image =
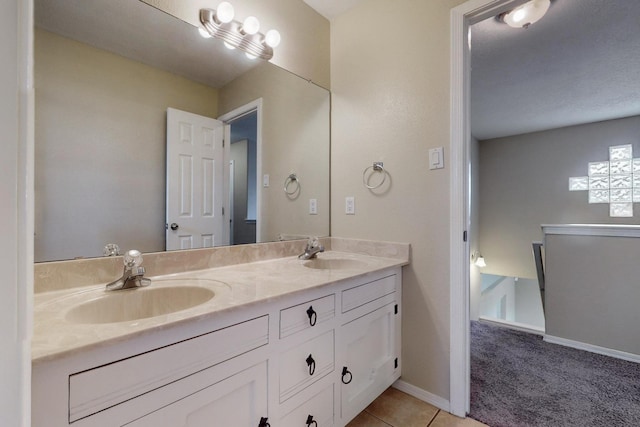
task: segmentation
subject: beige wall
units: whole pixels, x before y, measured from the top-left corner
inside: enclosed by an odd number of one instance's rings
[[[640,294],[638,261],[640,257],[640,239],[629,237],[586,236],[564,235],[547,235],[545,239],[546,285],[545,297],[546,305],[546,334],[552,336],[635,354],[640,355],[640,312],[638,305]]]
[[[429,1],[417,0],[369,0],[331,22],[332,130],[332,235],[339,236],[410,242],[412,246],[412,264],[403,270],[403,381],[449,400],[449,209],[449,85],[450,9],[464,0]],[[383,161],[390,178],[389,185],[377,192],[367,190],[362,184],[362,171],[374,161]],[[445,169],[431,171],[427,168],[428,148],[445,146]],[[345,196],[356,196],[356,214],[350,217],[344,214]]]
[[[244,105],[261,97],[263,101],[262,174],[270,175],[270,187],[266,188],[259,185],[257,189],[262,194],[259,241],[274,241],[280,233],[289,234],[325,236],[329,235],[329,146],[330,96],[326,90],[268,63],[263,63],[220,89],[219,110],[221,115]],[[287,197],[283,190],[285,178],[294,171],[300,179],[300,194],[296,197]],[[318,215],[309,215],[309,198],[315,198],[318,202]]]
[[[274,56],[270,62],[293,72],[324,87],[330,87],[329,48],[329,21],[316,12],[301,0],[235,0],[231,2],[234,7],[236,20],[241,20],[251,15],[256,16],[261,24],[261,31],[265,32],[273,28],[278,30],[282,37],[281,43],[274,51]],[[215,9],[221,1],[195,0],[142,0],[196,26],[199,25],[199,11],[202,7]]]
[[[35,133],[35,180],[36,202],[35,227],[35,261],[73,258],[79,256],[100,256],[105,243],[118,243],[124,251],[134,247],[144,252],[164,250],[165,194],[166,108],[171,107],[210,117],[217,117],[217,90],[60,36],[36,29],[35,52],[36,122]]]
[[[587,176],[588,162],[608,160],[608,147],[613,145],[632,144],[636,157],[640,156],[640,117],[627,118],[491,140],[480,141],[480,223],[479,246],[488,266],[482,272],[500,275],[536,278],[535,266],[531,250],[531,242],[542,240],[540,224],[592,223],[619,224],[640,224],[640,205],[636,204],[634,218],[610,218],[608,204],[589,204],[587,191],[568,192],[568,178],[575,176]]]

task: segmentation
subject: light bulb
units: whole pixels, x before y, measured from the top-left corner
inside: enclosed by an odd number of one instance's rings
[[[251,54],[247,52],[246,51],[245,56],[248,58],[252,60],[257,59],[257,56]]]
[[[513,14],[513,18],[512,18],[515,23],[519,23],[521,21],[526,17],[527,13],[525,9],[524,8],[522,9],[516,10]]]
[[[234,9],[232,5],[228,2],[223,2],[218,5],[215,15],[218,20],[223,23],[228,23],[232,21],[234,17]]]
[[[486,261],[485,263],[484,257],[480,256],[479,256],[475,262],[475,265],[480,268],[483,268],[487,266]]]
[[[230,50],[234,50],[235,48],[235,46],[234,46],[229,43],[225,41],[224,44],[225,47]]]
[[[210,33],[204,28],[203,27],[199,27],[198,30],[200,35],[204,38],[210,38],[212,37]]]
[[[277,47],[280,43],[281,39],[280,33],[276,30],[272,29],[267,32],[265,36],[265,42],[268,46],[273,48]]]
[[[259,22],[257,18],[253,16],[248,16],[244,21],[242,27],[242,31],[247,34],[251,35],[256,34],[259,30],[260,26]]]

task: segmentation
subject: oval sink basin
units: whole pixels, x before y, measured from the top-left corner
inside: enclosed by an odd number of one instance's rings
[[[95,324],[131,321],[163,315],[187,309],[204,303],[212,299],[216,295],[213,290],[201,287],[191,286],[153,287],[153,283],[151,287],[139,288],[115,291],[111,291],[104,295],[76,306],[67,313],[66,318],[70,322]]]
[[[362,268],[367,264],[364,262],[359,260],[349,259],[340,259],[336,258],[332,259],[322,258],[317,258],[315,259],[308,260],[303,263],[304,267],[315,269],[326,270],[335,270],[355,268]]]

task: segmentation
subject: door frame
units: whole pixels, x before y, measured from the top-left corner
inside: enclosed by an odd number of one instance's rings
[[[235,171],[235,163],[233,159],[230,159],[228,162],[229,169],[228,178],[229,182],[228,191],[228,208],[229,218],[226,224],[229,230],[229,244],[234,246],[234,209],[235,209],[233,197],[235,185],[235,179],[234,175]]]
[[[257,115],[256,122],[256,243],[261,243],[262,207],[262,180],[263,160],[262,155],[263,149],[262,145],[263,99],[259,98],[235,109],[218,117],[218,120],[222,120],[225,124],[229,124],[235,120],[247,114],[255,111]],[[230,159],[230,149],[231,141],[225,141],[224,150],[225,159]],[[229,172],[226,170],[226,176],[229,176]]]
[[[470,103],[470,69],[469,26],[522,4],[528,0],[470,0],[450,10],[450,21],[450,146],[450,278],[450,381],[449,412],[464,418],[470,407],[470,348],[469,344],[470,262],[469,243],[466,236],[470,235]]]

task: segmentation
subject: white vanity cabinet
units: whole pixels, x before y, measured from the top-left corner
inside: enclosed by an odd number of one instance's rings
[[[279,297],[267,302],[239,307],[228,313],[188,322],[134,339],[60,358],[50,363],[42,361],[33,367],[33,426],[140,426],[319,427],[344,426],[400,376],[400,328],[401,268],[394,267]]]

